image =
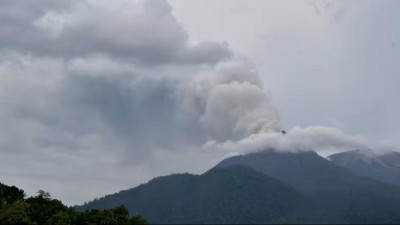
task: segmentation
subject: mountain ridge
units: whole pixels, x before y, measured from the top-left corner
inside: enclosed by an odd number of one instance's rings
[[[383,154],[376,154],[369,151],[354,150],[340,153],[333,154],[327,157],[329,160],[337,165],[348,169],[360,175],[376,180],[386,183],[395,185],[400,186],[400,152],[387,152]]]
[[[110,195],[76,208],[80,210],[95,208],[112,207],[116,204],[125,204],[128,209],[140,214],[154,223],[400,223],[400,188],[361,176],[345,168],[339,166],[321,157],[314,152],[291,153],[287,152],[264,151],[240,156],[234,156],[223,160],[208,171],[200,175],[182,174],[156,178],[145,184],[116,194]]]
[[[201,175],[178,174],[155,178],[145,184],[116,194],[106,196],[83,206],[75,207],[78,211],[93,208],[102,209],[109,208],[116,204],[123,204],[131,211],[135,211],[153,223],[262,223],[268,222],[275,223],[291,212],[299,193],[288,185],[245,166],[233,166],[228,168],[218,168],[210,170]],[[263,214],[258,213],[261,207]]]

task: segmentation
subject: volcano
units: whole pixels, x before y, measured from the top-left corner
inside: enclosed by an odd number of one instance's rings
[[[236,156],[225,159],[202,175],[178,174],[156,178],[147,183],[134,188],[104,197],[75,208],[79,210],[111,208],[123,204],[128,208],[131,214],[139,214],[153,223],[217,223],[221,224],[248,223],[400,223],[400,187],[378,181],[361,175],[326,159],[312,151],[299,153],[279,152],[268,150],[266,151]]]

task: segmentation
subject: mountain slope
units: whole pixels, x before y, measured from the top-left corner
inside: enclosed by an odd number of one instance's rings
[[[276,222],[283,219],[294,210],[298,195],[294,189],[281,182],[249,168],[237,166],[227,168],[213,169],[201,175],[182,174],[156,178],[148,183],[126,191],[111,195],[77,208],[79,210],[95,208],[100,209],[109,208],[123,203],[128,209],[146,217],[152,223],[261,223]]]
[[[358,175],[319,156],[315,152],[291,153],[279,153],[272,151],[266,151],[225,159],[209,171],[199,176],[187,174],[166,176],[154,179],[148,183],[132,189],[108,196],[77,208],[81,210],[96,208],[100,209],[113,207],[119,204],[124,204],[132,212],[138,213],[149,219],[153,223],[400,223],[400,188],[392,185],[383,183]]]
[[[224,160],[217,164],[215,168],[222,168],[233,165],[242,165],[250,167],[267,175],[288,183],[300,190],[307,192],[326,190],[327,191],[345,187],[357,187],[365,185],[367,187],[375,186],[380,184],[356,175],[348,170],[336,165],[321,157],[316,153],[312,151],[308,152],[294,153],[286,152],[265,151],[244,155],[235,156]]]
[[[381,223],[385,221],[389,223],[394,220],[400,221],[400,210],[395,207],[400,206],[400,189],[394,186],[382,183],[356,174],[345,168],[336,165],[321,157],[314,152],[291,153],[287,152],[264,151],[245,155],[237,156],[226,159],[219,163],[215,168],[222,168],[234,165],[241,165],[250,167],[267,175],[288,183],[303,194],[303,198],[298,204],[298,209],[290,216],[290,221],[294,222],[315,223],[322,223],[326,222],[333,223]]]
[[[380,155],[375,155],[368,152],[364,152],[359,150],[355,150],[353,151],[349,151],[328,156],[329,160],[339,166],[344,167],[358,174],[383,182],[391,184],[400,186],[400,152],[390,152]]]

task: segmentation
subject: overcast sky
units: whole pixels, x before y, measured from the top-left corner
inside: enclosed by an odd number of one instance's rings
[[[377,151],[396,150],[400,143],[400,108],[397,99],[400,94],[400,1],[315,1],[179,0],[111,0],[1,0],[0,7],[0,182],[21,187],[30,195],[42,188],[67,204],[81,204],[86,201],[138,185],[156,176],[179,172],[203,173],[227,155],[257,151],[269,147],[284,151],[299,151],[316,150],[322,155],[338,151],[373,148]],[[289,131],[285,137],[279,133],[282,128]]]

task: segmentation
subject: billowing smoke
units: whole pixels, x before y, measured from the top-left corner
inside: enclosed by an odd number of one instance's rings
[[[120,0],[111,2],[102,0],[62,1],[45,1],[32,5],[25,1],[2,1],[1,13],[0,50],[0,148],[2,153],[1,164],[6,168],[0,174],[11,182],[21,186],[31,193],[46,186],[54,193],[65,192],[68,203],[87,200],[87,193],[67,191],[77,182],[91,190],[93,184],[103,187],[102,194],[125,187],[129,187],[158,175],[175,171],[175,165],[185,165],[186,161],[196,171],[219,159],[221,154],[204,151],[203,145],[211,140],[218,142],[238,141],[256,132],[276,132],[280,131],[278,115],[265,91],[253,65],[242,58],[235,56],[226,43],[192,41],[174,17],[167,2],[150,0],[142,1]],[[117,174],[134,174],[134,181],[125,179]],[[166,166],[161,162],[173,161]],[[191,170],[182,166],[182,170]],[[12,165],[23,165],[17,168]],[[90,196],[99,195],[94,192]]]
[[[244,154],[258,151],[271,150],[281,152],[294,152],[315,151],[322,155],[326,155],[339,152],[358,149],[369,153],[381,154],[390,151],[399,150],[396,146],[384,142],[380,143],[374,143],[358,135],[349,135],[337,128],[320,126],[310,126],[306,127],[295,127],[284,133],[257,133],[238,141],[228,141],[223,143],[219,143],[212,141],[206,143],[205,147],[212,149],[218,149],[222,151],[229,152],[229,155]]]
[[[231,152],[239,154],[271,148],[284,151],[327,150],[345,150],[370,147],[362,137],[346,135],[338,129],[322,127],[292,128],[286,135],[280,134],[279,116],[260,80],[256,70],[251,63],[235,55],[226,43],[193,41],[172,15],[172,11],[167,2],[156,0],[117,0],[45,1],[35,4],[22,0],[9,0],[1,2],[0,41],[0,145],[2,169],[0,175],[32,192],[45,187],[70,203],[79,203],[89,198],[132,186],[164,173],[175,172],[178,164],[185,171],[201,171],[207,169],[224,155]],[[93,184],[100,188],[97,193],[92,191]],[[82,192],[82,185],[91,193]]]
[[[104,56],[93,56],[63,60],[21,55],[2,55],[8,59],[0,65],[2,76],[1,89],[2,103],[6,106],[1,111],[3,122],[16,131],[10,134],[9,129],[2,131],[6,142],[13,142],[6,148],[15,148],[16,144],[10,136],[29,137],[33,148],[53,147],[70,143],[73,138],[73,146],[65,146],[72,149],[83,148],[106,148],[123,149],[135,155],[146,155],[153,148],[178,149],[189,146],[200,146],[209,140],[223,141],[239,140],[257,132],[279,132],[278,116],[260,83],[257,75],[247,63],[233,60],[195,68],[191,65],[189,70],[173,68],[173,75],[160,69],[144,71],[124,62],[120,62]],[[37,130],[31,134],[30,129]],[[137,150],[131,147],[136,146]]]
[[[3,107],[3,111],[9,111],[7,115],[16,115],[21,112],[27,115],[45,131],[56,129],[52,134],[62,133],[57,139],[74,136],[76,148],[81,140],[88,136],[118,149],[131,149],[135,146],[143,152],[138,155],[148,154],[150,148],[166,148],[171,149],[182,148],[187,145],[200,145],[210,139],[221,141],[241,139],[259,130],[279,131],[277,114],[263,88],[256,72],[249,63],[235,58],[226,44],[208,42],[190,43],[186,34],[171,14],[171,9],[167,3],[162,1],[129,1],[121,0],[110,4],[106,1],[78,1],[61,10],[55,6],[41,14],[31,14],[31,18],[18,26],[11,28],[12,24],[6,24],[13,32],[2,33],[0,39],[10,45],[3,46],[1,63],[2,75],[1,91],[4,101],[10,101],[8,107]],[[41,137],[41,144],[49,145],[56,144],[54,137]],[[24,117],[21,126],[16,132],[25,132],[23,125],[32,121]],[[38,144],[37,137],[41,132],[30,136],[32,144]],[[30,36],[17,36],[24,29],[30,32]],[[9,93],[15,93],[20,96],[9,99]],[[24,3],[17,1],[8,3],[13,6]],[[99,148],[97,141],[94,146],[85,146],[85,148]],[[37,40],[30,37],[42,37]],[[32,146],[39,149],[44,146]]]

